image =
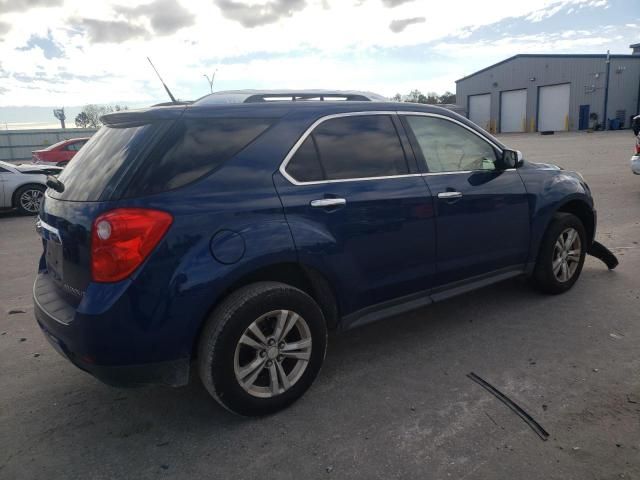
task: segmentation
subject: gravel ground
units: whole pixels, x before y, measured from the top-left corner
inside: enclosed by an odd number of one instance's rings
[[[589,257],[579,283],[568,294],[552,297],[533,292],[523,280],[512,280],[408,314],[331,337],[325,367],[309,393],[287,411],[264,419],[240,419],[219,408],[197,382],[183,389],[155,388],[120,390],[107,387],[62,359],[44,340],[32,316],[31,289],[41,248],[31,219],[4,213],[0,220],[0,479],[96,479],[125,478],[290,479],[335,478],[392,479],[396,478],[585,479],[640,478],[640,248],[640,176],[632,176],[628,163],[632,147],[631,133],[627,132],[501,136],[502,141],[522,150],[529,160],[551,162],[583,173],[592,188],[599,213],[598,239],[617,253],[622,264],[611,273],[598,261]],[[543,442],[521,419],[465,375],[474,370],[525,408],[551,435]]]

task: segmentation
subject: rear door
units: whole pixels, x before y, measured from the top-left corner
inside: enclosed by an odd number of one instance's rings
[[[432,199],[421,175],[417,173],[414,158],[404,154],[410,148],[406,139],[403,143],[398,131],[405,135],[394,114],[363,112],[325,117],[302,136],[274,177],[302,264],[317,268],[328,276],[341,300],[344,315],[374,304],[378,304],[427,290],[431,287],[434,274],[435,236]]]
[[[526,190],[516,169],[500,170],[495,167],[500,148],[485,137],[461,123],[448,117],[432,114],[417,114],[409,113],[401,116],[414,144],[417,155],[426,168],[425,180],[434,196],[436,205],[437,245],[437,284],[441,286],[485,275],[522,269],[527,259],[529,248],[529,208]]]
[[[60,157],[57,161],[67,161],[71,159],[76,154],[80,147],[80,143],[74,142],[67,145],[61,149],[60,153]]]

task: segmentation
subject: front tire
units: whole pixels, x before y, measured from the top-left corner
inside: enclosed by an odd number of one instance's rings
[[[14,205],[22,215],[36,215],[39,211],[40,205],[44,195],[45,189],[42,185],[32,184],[34,185],[25,185],[16,191]]]
[[[282,283],[272,282],[259,282],[241,288],[229,295],[214,311],[208,319],[200,338],[198,348],[198,364],[200,377],[207,390],[222,406],[239,415],[256,416],[274,413],[288,406],[302,396],[316,378],[325,357],[327,338],[327,329],[321,309],[310,296],[298,289]]]
[[[585,229],[579,218],[572,214],[566,213],[556,213],[553,218],[542,240],[532,279],[535,287],[541,291],[552,294],[559,294],[568,291],[579,278],[584,263],[587,250],[587,237]]]

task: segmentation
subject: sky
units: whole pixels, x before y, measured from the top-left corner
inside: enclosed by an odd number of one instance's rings
[[[640,0],[493,0],[475,1],[367,0],[207,0],[0,0],[0,126],[56,123],[50,109],[65,106],[71,119],[83,104],[126,104],[136,108],[168,99],[146,59],[149,55],[177,98],[194,100],[210,92],[205,76],[215,74],[214,90],[253,88],[318,88],[368,90],[388,96],[417,89],[426,92],[455,91],[455,80],[518,53],[618,53],[629,54],[629,44],[640,42]]]

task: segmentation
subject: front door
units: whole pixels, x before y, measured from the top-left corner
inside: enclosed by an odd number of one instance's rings
[[[586,104],[584,105],[580,105],[579,110],[579,130],[585,130],[589,128],[590,105]]]
[[[441,286],[490,274],[523,268],[529,252],[529,208],[525,187],[516,169],[498,170],[496,164],[500,149],[479,133],[463,124],[445,116],[403,114],[405,124],[413,138],[419,159],[428,171],[424,177],[436,201],[437,261],[437,285]]]
[[[420,295],[432,286],[435,269],[435,224],[432,199],[422,178],[416,171],[415,159],[406,155],[398,131],[393,114],[373,114],[364,112],[328,118],[300,140],[274,179],[296,246],[301,263],[315,268],[325,274],[339,297],[343,315],[413,294]]]

